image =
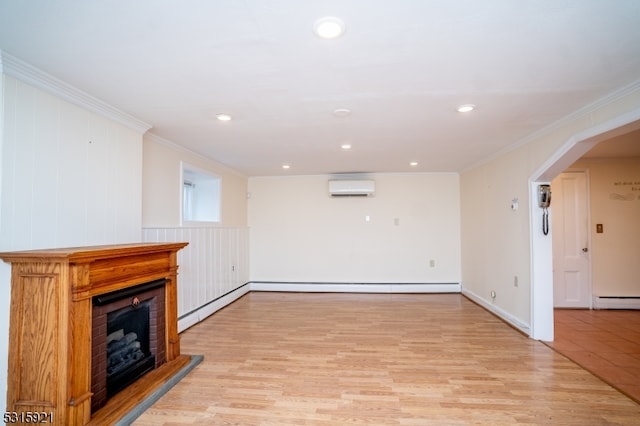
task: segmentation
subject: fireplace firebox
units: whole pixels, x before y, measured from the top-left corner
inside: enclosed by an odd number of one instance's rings
[[[107,314],[107,367],[106,374],[107,396],[110,397],[148,371],[155,367],[155,355],[149,351],[149,314],[151,301],[145,301],[120,310]]]
[[[113,396],[145,374],[166,362],[164,319],[164,294],[165,278],[155,281],[94,297],[92,315],[92,411],[98,410]]]

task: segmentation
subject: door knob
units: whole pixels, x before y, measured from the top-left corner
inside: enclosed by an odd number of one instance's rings
[[[586,247],[584,248],[582,248],[582,252],[587,253],[588,252],[588,248]]]

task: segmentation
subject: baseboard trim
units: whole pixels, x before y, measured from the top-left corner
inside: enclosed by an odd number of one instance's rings
[[[357,283],[335,282],[276,282],[254,281],[250,283],[250,291],[271,291],[294,292],[338,292],[361,293],[461,293],[461,283]]]
[[[245,283],[245,284],[219,297],[192,311],[179,317],[178,322],[178,331],[179,333],[200,322],[219,310],[230,304],[250,291],[250,283]]]
[[[489,301],[466,289],[462,289],[462,294],[469,299],[495,315],[526,335],[531,337],[531,330],[530,325],[524,323],[520,320]]]
[[[623,297],[601,296],[594,296],[592,300],[593,309],[599,310],[600,309],[610,309],[633,310],[640,310],[640,297]]]

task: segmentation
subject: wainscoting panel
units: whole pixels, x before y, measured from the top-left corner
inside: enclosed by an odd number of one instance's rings
[[[178,253],[179,274],[178,283],[178,304],[179,332],[205,318],[220,308],[246,293],[249,287],[244,285],[249,282],[249,228],[230,228],[190,227],[188,228],[142,228],[142,238],[143,242],[186,242],[190,244]],[[224,297],[226,303],[213,303]],[[217,307],[214,311],[211,307]]]

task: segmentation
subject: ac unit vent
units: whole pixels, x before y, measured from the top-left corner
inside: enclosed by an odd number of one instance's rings
[[[358,196],[362,197],[373,196],[375,189],[375,182],[372,180],[329,180],[329,194],[333,197]]]

